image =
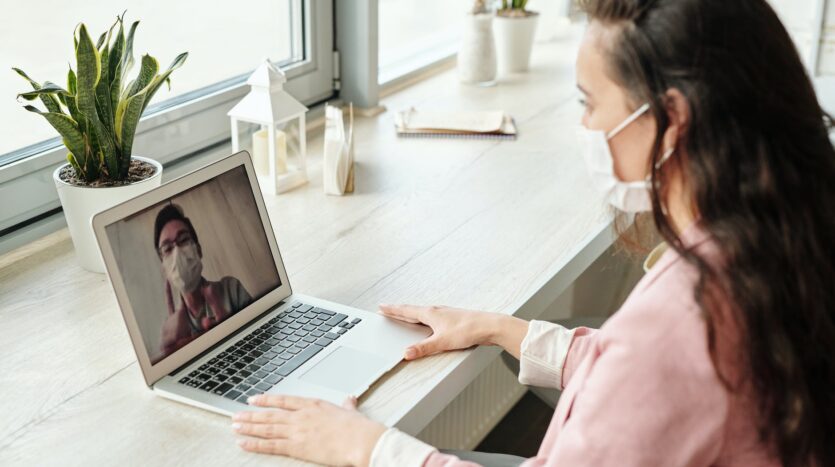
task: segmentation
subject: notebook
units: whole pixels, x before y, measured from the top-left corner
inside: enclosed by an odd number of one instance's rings
[[[398,136],[403,137],[458,138],[489,139],[515,139],[517,135],[517,129],[513,118],[501,111],[454,111],[450,112],[420,111],[412,108],[397,113],[395,117],[395,125]]]

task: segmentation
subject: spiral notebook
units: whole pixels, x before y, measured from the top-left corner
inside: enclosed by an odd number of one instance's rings
[[[448,112],[420,111],[413,108],[397,113],[395,117],[395,125],[398,137],[452,138],[475,139],[515,139],[517,135],[517,129],[513,118],[501,111],[462,111]]]

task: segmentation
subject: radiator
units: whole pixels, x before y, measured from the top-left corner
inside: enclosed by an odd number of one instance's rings
[[[428,425],[418,434],[418,438],[434,446],[445,449],[473,450],[498,423],[525,393],[526,387],[520,384],[513,373],[503,364],[501,358],[497,357],[491,364]]]

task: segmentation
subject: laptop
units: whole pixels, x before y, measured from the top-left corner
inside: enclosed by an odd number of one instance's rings
[[[265,393],[319,398],[339,404],[348,396],[360,396],[373,382],[400,362],[405,348],[431,334],[428,328],[391,319],[378,314],[294,292],[289,281],[249,154],[244,150],[93,216],[92,223],[107,271],[147,385],[164,397],[227,415],[243,409],[249,396]]]

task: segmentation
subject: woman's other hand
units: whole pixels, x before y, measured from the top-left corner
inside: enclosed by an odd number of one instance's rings
[[[288,456],[312,462],[329,465],[348,465],[364,467],[369,464],[371,453],[378,440],[387,429],[384,425],[369,419],[356,410],[356,398],[348,398],[342,407],[317,399],[265,394],[249,398],[250,405],[272,408],[276,410],[238,412],[233,417],[233,428],[235,432],[250,437],[238,440],[239,446],[247,451]]]
[[[406,361],[446,351],[468,348],[477,345],[500,345],[515,356],[519,357],[521,342],[527,332],[528,322],[508,315],[440,306],[386,305],[380,305],[380,310],[384,315],[404,321],[423,324],[432,328],[433,334],[422,341],[407,348],[405,352]]]

